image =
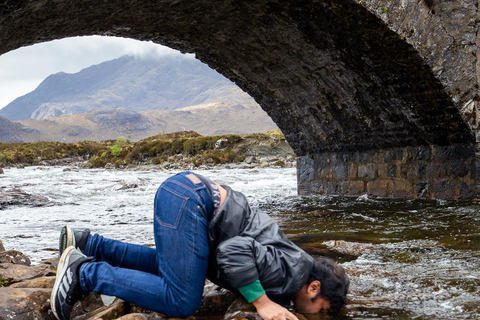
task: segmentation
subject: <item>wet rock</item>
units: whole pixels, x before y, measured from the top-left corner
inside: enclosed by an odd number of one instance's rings
[[[96,293],[90,293],[84,298],[75,304],[71,314],[71,319],[85,319],[87,316],[91,316],[95,313],[96,309],[98,313],[106,309],[106,307],[103,303],[100,295]]]
[[[5,249],[3,245],[3,243],[0,239],[0,252],[6,251],[5,250]]]
[[[115,165],[111,163],[106,163],[108,164],[105,164],[104,168],[107,169],[114,169],[115,167]]]
[[[9,288],[53,288],[55,280],[55,276],[42,276],[44,277],[36,278],[19,282],[9,285]]]
[[[10,263],[27,265],[27,266],[31,264],[31,262],[29,258],[22,253],[18,251],[14,250],[10,250],[6,251],[0,252],[0,263]]]
[[[252,304],[247,302],[244,298],[239,298],[232,303],[226,312],[224,316],[223,320],[238,320],[242,319],[255,320],[263,320],[257,313],[255,308]]]
[[[31,266],[15,264],[11,263],[0,263],[0,278],[2,278],[9,283],[15,283],[45,276],[53,276],[54,272],[51,265],[44,264],[40,264],[35,266]]]
[[[86,319],[94,320],[92,319],[99,320],[110,320],[117,319],[121,317],[127,313],[130,307],[129,303],[119,299],[117,299],[113,304],[107,307],[106,306],[96,309],[95,309],[90,312],[81,315],[77,315],[72,313],[71,318],[73,320],[88,320]]]
[[[63,172],[79,172],[79,168],[77,167],[70,167],[63,169]]]
[[[122,190],[133,189],[138,188],[138,185],[134,183],[131,184],[123,183],[121,187],[116,190]]]
[[[371,245],[353,242],[349,242],[341,240],[333,240],[331,241],[324,242],[324,245],[331,251],[339,255],[346,256],[351,256],[357,258],[361,255],[366,253],[371,249]]]
[[[0,319],[30,320],[35,319],[54,320],[55,318],[51,312],[49,300],[52,289],[13,288],[1,288],[0,293]]]
[[[250,157],[246,157],[244,162],[247,164],[251,164],[256,162],[257,160],[255,156],[248,156]]]
[[[200,307],[195,315],[199,316],[206,315],[214,315],[216,314],[221,315],[225,313],[229,307],[239,296],[228,290],[219,287],[211,282],[207,281],[204,290],[202,301]]]
[[[0,168],[0,174],[4,174],[4,172],[3,168]]]
[[[4,187],[0,189],[0,210],[1,210],[9,206],[15,205],[35,207],[44,206],[50,204],[50,201],[45,197],[32,195],[25,192],[20,189],[16,188],[8,188]]]

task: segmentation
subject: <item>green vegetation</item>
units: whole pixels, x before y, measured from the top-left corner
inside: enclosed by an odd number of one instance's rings
[[[5,287],[9,285],[9,281],[0,276],[0,287]]]
[[[265,141],[272,141],[286,140],[280,130],[275,130],[270,133],[241,135],[232,134],[228,135],[202,136],[195,132],[191,131],[157,135],[137,142],[131,142],[124,137],[118,137],[116,141],[112,140],[99,142],[85,141],[74,143],[46,142],[30,143],[0,143],[0,165],[6,166],[15,164],[34,165],[41,161],[75,157],[82,157],[89,160],[93,167],[104,167],[108,162],[117,167],[130,164],[134,165],[143,163],[162,164],[178,154],[191,160],[193,165],[237,163],[245,159],[244,152],[246,148],[244,141],[248,140]],[[216,142],[221,139],[224,145],[220,149],[215,146]]]
[[[44,142],[32,143],[0,143],[0,163],[6,166],[14,164],[21,164],[30,165],[37,164],[43,160],[51,160],[72,157],[85,157],[87,158],[101,150],[109,142],[82,141],[77,143]]]

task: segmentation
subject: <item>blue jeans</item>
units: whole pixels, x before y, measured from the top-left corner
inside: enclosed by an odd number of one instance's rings
[[[94,261],[85,263],[80,267],[80,284],[87,293],[91,291],[108,295],[115,296],[144,308],[162,313],[170,317],[186,317],[194,314],[200,305],[207,271],[209,249],[207,232],[208,222],[213,212],[211,196],[203,183],[194,183],[184,176],[190,172],[185,172],[167,179],[157,190],[154,205],[154,225],[155,249],[105,238],[97,234],[89,236],[84,254],[94,257]]]

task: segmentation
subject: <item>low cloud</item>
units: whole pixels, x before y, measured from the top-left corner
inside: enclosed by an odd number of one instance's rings
[[[128,55],[143,58],[160,58],[166,55],[183,55],[179,51],[149,42],[135,40],[126,38],[98,36],[87,36],[61,39],[22,48],[12,51],[0,56],[0,102],[0,109],[18,97],[33,91],[47,76],[60,72],[75,73],[87,67],[117,58],[124,55]],[[187,54],[188,57],[195,58],[194,54]]]

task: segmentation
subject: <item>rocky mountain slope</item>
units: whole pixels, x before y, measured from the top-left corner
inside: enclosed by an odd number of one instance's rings
[[[171,110],[199,104],[229,102],[237,104],[251,104],[254,100],[239,89],[236,85],[196,59],[188,56],[167,56],[155,58],[137,58],[129,56],[124,56],[119,58],[86,68],[75,74],[59,73],[49,76],[32,92],[15,100],[0,111],[0,115],[12,120],[19,120],[32,118],[38,119],[83,113],[99,109],[112,109],[123,108],[133,111],[158,110]]]
[[[252,98],[230,81],[199,61],[187,56],[167,56],[160,58],[147,58],[143,59],[125,56],[120,58],[87,68],[75,74],[58,73],[50,76],[42,82],[36,90],[15,100],[0,111],[0,115],[19,124],[15,127],[12,122],[8,126],[4,126],[0,138],[0,142],[20,142],[55,141],[74,142],[84,140],[97,140],[114,139],[119,136],[129,136],[133,141],[157,134],[192,130],[204,135],[234,133],[266,132],[275,129],[276,125]]]

